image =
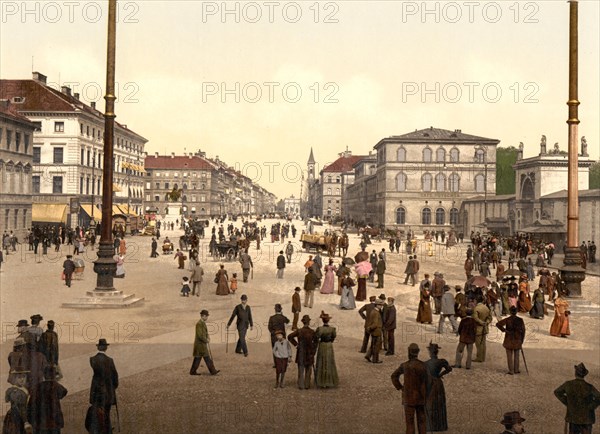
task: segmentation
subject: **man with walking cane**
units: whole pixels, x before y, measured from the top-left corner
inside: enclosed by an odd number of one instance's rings
[[[202,375],[196,371],[200,365],[202,358],[203,358],[211,375],[217,375],[220,371],[215,368],[209,346],[210,337],[209,337],[206,324],[209,314],[208,310],[202,310],[200,313],[200,319],[196,325],[195,338],[193,352],[194,359],[190,371],[190,375]]]
[[[118,386],[118,376],[113,359],[105,355],[105,353],[109,345],[105,339],[101,337],[97,345],[98,353],[94,356],[90,358],[90,364],[93,370],[93,376],[91,385],[89,402],[91,406],[88,410],[85,422],[85,426],[88,432],[95,434],[108,434],[112,433],[110,414],[111,407],[117,404],[116,395],[116,390]]]
[[[520,373],[519,368],[519,354],[521,353],[526,331],[525,325],[523,319],[517,316],[517,306],[510,306],[510,316],[496,323],[496,327],[505,333],[503,345],[506,351],[508,365],[509,375],[517,374]]]

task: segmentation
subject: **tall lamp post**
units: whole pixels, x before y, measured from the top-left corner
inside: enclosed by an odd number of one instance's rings
[[[569,3],[570,12],[569,19],[569,99],[567,103],[569,116],[567,121],[568,127],[568,175],[567,230],[567,246],[565,250],[564,265],[561,269],[561,277],[566,284],[569,297],[581,297],[581,283],[585,278],[585,271],[582,267],[581,253],[579,249],[579,235],[578,231],[579,217],[578,192],[578,125],[580,121],[578,117],[578,71],[578,1],[572,0]]]
[[[484,179],[483,183],[484,193],[484,225],[487,221],[487,209],[488,211],[487,202],[487,177],[488,179],[487,170],[487,149],[481,148],[476,149],[474,158],[475,162],[484,164]]]
[[[185,187],[186,186],[185,181],[182,183],[181,196],[181,229],[185,230],[185,220],[184,222],[185,216],[185,207],[184,203]]]
[[[96,185],[95,176],[95,171],[96,157],[94,153],[92,161],[92,180],[91,209],[91,215],[90,228],[93,232],[93,236],[96,236],[95,232],[96,224],[94,216],[95,200],[95,193],[94,195]]]

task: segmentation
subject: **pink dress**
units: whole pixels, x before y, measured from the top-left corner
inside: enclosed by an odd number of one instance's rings
[[[325,269],[325,275],[321,289],[319,293],[326,294],[333,294],[334,290],[335,282],[335,273],[338,269],[333,265],[328,265],[324,267]]]

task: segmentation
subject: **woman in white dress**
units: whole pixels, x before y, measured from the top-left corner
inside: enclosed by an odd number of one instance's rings
[[[342,281],[342,293],[340,301],[340,308],[346,310],[351,310],[356,308],[355,299],[352,287],[355,286],[355,282],[350,276],[346,276]]]

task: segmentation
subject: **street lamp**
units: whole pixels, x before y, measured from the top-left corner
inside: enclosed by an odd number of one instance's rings
[[[95,153],[94,153],[92,161],[92,184],[91,205],[92,203],[91,212],[91,216],[90,227],[94,232],[94,237],[95,235],[95,229],[96,225],[94,216],[95,200],[95,194],[94,196],[95,188],[95,171],[96,157]]]

